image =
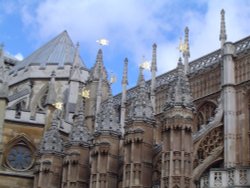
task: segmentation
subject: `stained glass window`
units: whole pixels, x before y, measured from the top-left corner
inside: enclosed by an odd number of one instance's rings
[[[7,156],[7,164],[12,168],[16,170],[24,170],[28,169],[31,165],[32,161],[32,154],[31,150],[27,147],[22,145],[18,145],[13,147],[12,147],[9,152]]]

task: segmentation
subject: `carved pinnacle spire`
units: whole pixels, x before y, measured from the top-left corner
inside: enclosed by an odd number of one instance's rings
[[[176,106],[180,106],[184,107],[193,108],[193,101],[191,95],[190,87],[188,79],[185,74],[184,71],[184,66],[182,63],[181,59],[180,57],[178,62],[177,69],[177,73],[175,79],[171,84],[169,90],[167,94],[167,100],[165,108],[165,110]]]
[[[189,28],[187,27],[185,27],[185,35],[184,44],[187,46],[185,48],[187,49],[183,52],[183,56],[187,55],[185,56],[190,57],[189,42]]]
[[[139,68],[139,74],[137,82],[137,86],[138,85],[142,84],[140,83],[144,81],[145,83],[143,72],[143,68],[141,65]]]
[[[154,112],[155,112],[156,108],[155,101],[155,93],[156,83],[156,79],[157,63],[157,54],[156,56],[157,45],[154,43],[152,47],[153,47],[152,52],[152,56],[151,71],[151,87],[150,96]]]
[[[152,47],[153,47],[152,52],[152,59],[151,68],[151,72],[156,71],[157,71],[157,57],[156,53],[157,55],[156,49],[157,51],[157,45],[154,43]]]
[[[189,59],[190,55],[189,44],[189,31],[188,27],[185,28],[185,32],[184,47],[183,51],[184,65],[184,71],[186,75],[189,71]]]
[[[223,8],[221,11],[221,19],[220,32],[220,36],[219,38],[221,42],[221,46],[222,48],[227,39],[226,30],[225,16],[225,12]]]
[[[74,122],[70,133],[69,140],[72,143],[80,143],[89,144],[90,136],[90,135],[85,123],[85,99],[80,95],[78,95],[78,100],[74,117]],[[80,91],[82,88],[82,86],[80,86]]]
[[[113,96],[112,95],[111,87],[108,87],[108,99],[106,102],[102,103],[102,107],[97,115],[97,124],[96,133],[108,132],[112,132],[116,134],[120,135],[121,133],[120,127],[118,123],[118,114],[116,114],[116,112],[114,108]]]
[[[103,63],[103,54],[102,49],[99,49],[97,55],[96,62],[99,63]]]
[[[149,94],[147,90],[145,81],[143,73],[143,69],[141,66],[140,69],[138,80],[138,89],[135,100],[129,113],[129,118],[136,119],[153,119],[153,108],[148,94]]]
[[[128,60],[129,59],[125,58],[124,63],[124,67],[122,81],[122,85],[128,85],[128,80],[127,76],[128,68]]]
[[[103,79],[106,80],[107,80],[107,72],[104,66],[103,61],[103,53],[101,49],[99,49],[97,54],[96,61],[96,62],[92,68],[90,74],[90,80],[100,80],[98,79],[102,76]]]
[[[59,115],[59,111],[60,110],[56,109],[53,114],[53,117],[52,122],[50,127],[45,133],[41,142],[40,151],[42,153],[63,153],[63,141],[60,134],[58,130],[58,125],[60,122]]]

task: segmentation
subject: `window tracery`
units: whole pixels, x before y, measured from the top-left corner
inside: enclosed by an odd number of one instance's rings
[[[202,125],[205,125],[209,123],[212,117],[213,118],[215,115],[216,105],[212,102],[207,102],[201,106],[198,110],[197,117],[197,131],[201,129]]]
[[[196,155],[196,161],[194,161],[194,167],[198,166],[202,161],[208,157],[213,151],[215,149],[218,147],[223,145],[223,132],[222,127],[218,127],[216,128],[206,135],[206,136],[201,142],[197,150]]]
[[[33,144],[22,135],[21,135],[16,138],[12,140],[7,144],[8,148],[5,149],[4,162],[5,160],[5,166],[13,170],[18,171],[24,171],[28,170],[33,166],[34,158],[35,146],[34,148]]]

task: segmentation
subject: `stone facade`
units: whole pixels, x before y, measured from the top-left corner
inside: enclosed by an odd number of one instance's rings
[[[103,60],[103,53],[101,49],[97,52],[96,62],[91,69],[87,69],[80,57],[78,49],[79,45],[75,46],[66,31],[60,34],[21,62],[5,57],[3,48],[0,52],[0,90],[0,187],[70,188],[209,188],[250,187],[250,52],[250,36],[234,43],[227,41],[225,22],[225,12],[221,11],[221,30],[219,35],[221,48],[189,63],[190,54],[188,28],[185,29],[185,49],[183,49],[183,59],[180,58],[175,69],[156,77],[157,65],[157,45],[153,44],[152,49],[151,80],[145,81],[143,73],[143,67],[140,67],[137,86],[127,89],[128,79],[127,74],[129,63],[126,57],[124,61],[124,69],[122,77],[122,90],[120,94],[113,96]]]

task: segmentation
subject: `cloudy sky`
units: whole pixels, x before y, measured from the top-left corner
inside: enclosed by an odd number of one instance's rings
[[[4,42],[5,50],[19,58],[26,57],[36,49],[65,30],[67,30],[74,43],[79,42],[81,56],[88,68],[92,67],[95,61],[97,52],[100,47],[96,42],[97,39],[106,38],[110,41],[110,45],[102,47],[104,54],[104,62],[109,73],[112,72],[117,75],[117,82],[113,86],[114,94],[120,90],[121,76],[123,65],[123,61],[126,56],[129,60],[129,87],[135,86],[138,72],[138,66],[141,62],[144,55],[146,60],[151,60],[152,46],[153,42],[157,44],[158,75],[170,70],[174,68],[180,55],[177,49],[180,37],[184,35],[184,28],[188,25],[190,32],[190,42],[191,60],[195,59],[215,50],[220,47],[219,37],[220,15],[220,11],[223,7],[226,12],[226,27],[228,40],[233,42],[250,35],[250,28],[249,24],[250,16],[250,1],[246,0],[145,0],[7,0],[0,0],[0,42]],[[150,73],[146,71],[146,78],[150,79]]]

